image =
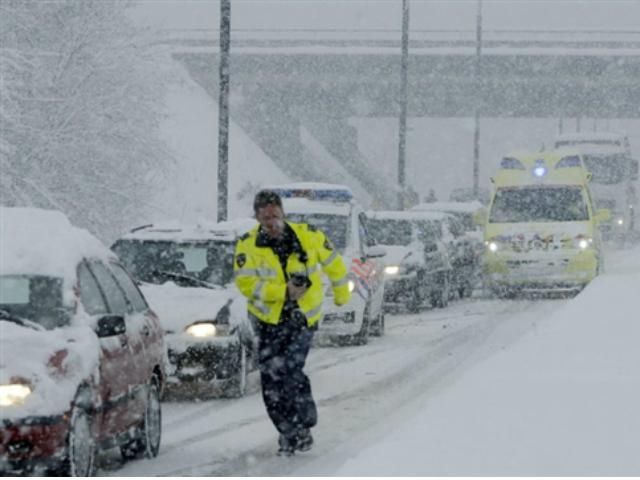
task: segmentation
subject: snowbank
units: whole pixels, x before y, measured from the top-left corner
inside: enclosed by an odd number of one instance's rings
[[[161,127],[162,135],[178,162],[173,172],[168,172],[158,186],[157,203],[161,206],[160,211],[153,220],[168,218],[177,218],[184,222],[194,222],[202,218],[217,219],[218,103],[201,86],[194,82],[184,67],[174,60],[172,69],[177,80],[167,89],[167,117]],[[287,182],[291,181],[248,136],[244,131],[231,120],[229,138],[228,218],[252,215],[252,202],[254,194],[262,184]]]
[[[637,409],[640,402],[640,350],[637,346],[640,335],[638,286],[640,275],[635,267],[627,273],[601,276],[595,280],[576,298],[549,318],[540,319],[533,334],[476,367],[458,382],[415,407],[419,413],[409,422],[403,423],[381,441],[348,460],[334,474],[342,476],[360,475],[519,476],[614,476],[638,475],[640,468],[637,446],[640,441],[640,416]]]

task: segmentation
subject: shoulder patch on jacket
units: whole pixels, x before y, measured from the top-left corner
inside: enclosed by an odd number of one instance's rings
[[[238,240],[243,241],[249,238],[250,234],[250,232],[247,232],[238,238],[240,239]]]
[[[239,268],[241,268],[246,262],[246,255],[243,253],[241,253],[236,256],[236,263]]]

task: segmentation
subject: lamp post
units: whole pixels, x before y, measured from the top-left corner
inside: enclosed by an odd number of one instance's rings
[[[478,100],[476,100],[474,115],[474,145],[473,150],[474,154],[473,171],[473,195],[476,200],[479,196],[479,156],[480,148],[479,144],[480,130],[480,125]],[[474,78],[476,86],[475,91],[477,96],[479,93],[481,66],[482,28],[482,0],[478,0],[477,4],[476,41],[476,52]]]
[[[409,6],[409,0],[403,0],[402,33],[401,77],[400,90],[400,107],[399,130],[398,170],[398,182],[400,190],[398,194],[398,210],[404,210],[405,202],[405,158],[407,111],[407,77],[408,55]]]
[[[228,188],[228,150],[229,128],[229,73],[230,33],[230,0],[220,0],[220,51],[219,74],[219,107],[218,140],[218,161],[217,190],[218,194],[217,203],[217,218],[218,222],[227,220]]]

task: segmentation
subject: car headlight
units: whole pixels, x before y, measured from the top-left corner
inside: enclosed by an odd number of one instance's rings
[[[232,333],[231,325],[215,323],[211,321],[199,321],[188,326],[185,330],[186,333],[196,338],[205,338],[226,336]]]
[[[624,224],[624,219],[621,217],[616,219],[616,224],[619,226],[623,226]]]
[[[390,266],[386,266],[384,270],[385,274],[390,275],[396,275],[399,273],[400,269],[401,268],[397,265],[388,265]]]
[[[349,292],[353,292],[353,291],[355,288],[355,283],[352,279],[348,280],[348,286]]]
[[[0,407],[5,407],[17,405],[22,405],[27,397],[33,392],[30,386],[26,384],[8,384],[6,385],[0,385]]]
[[[495,241],[486,241],[485,244],[486,248],[491,252],[496,252],[499,250],[499,246],[497,242]]]
[[[580,250],[584,250],[592,246],[593,242],[592,238],[580,235],[576,237],[575,242],[576,247],[580,249]]]

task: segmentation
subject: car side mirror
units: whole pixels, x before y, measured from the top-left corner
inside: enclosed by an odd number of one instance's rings
[[[126,325],[124,317],[119,315],[106,315],[99,318],[97,322],[96,331],[97,336],[100,338],[110,337],[122,334],[126,332]]]
[[[473,213],[473,221],[475,225],[482,227],[486,224],[488,217],[487,211],[483,208],[482,208]]]
[[[385,248],[381,246],[377,245],[375,245],[368,248],[366,254],[366,258],[380,258],[386,256],[387,252]]]
[[[609,209],[598,209],[596,212],[594,220],[595,220],[596,224],[600,224],[609,221],[611,218],[611,213]]]
[[[424,250],[426,253],[430,253],[434,252],[438,250],[438,246],[436,242],[430,241],[428,241],[424,243]]]

